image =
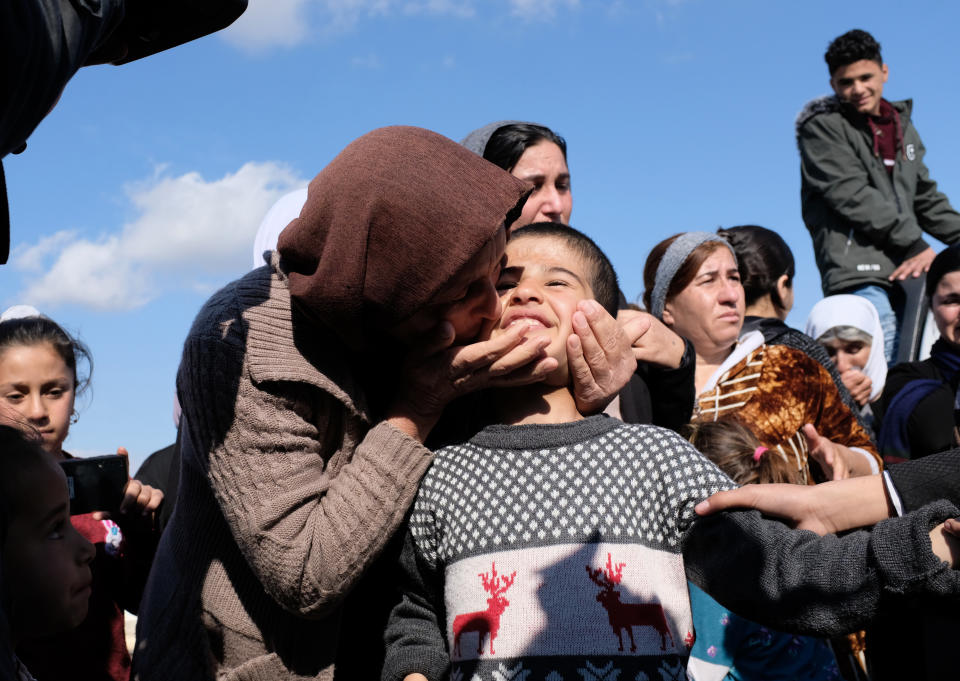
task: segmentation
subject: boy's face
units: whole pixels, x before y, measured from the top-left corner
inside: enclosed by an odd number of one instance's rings
[[[19,640],[65,631],[77,627],[86,617],[92,582],[90,563],[95,554],[94,546],[78,533],[70,522],[67,483],[63,471],[55,461],[38,461],[31,469],[21,473],[15,517],[11,519],[3,552],[3,573],[4,587],[10,589],[14,606],[9,614],[15,637]]]
[[[565,343],[572,332],[572,316],[579,301],[595,297],[590,284],[590,267],[562,238],[545,236],[522,236],[507,243],[506,263],[501,273],[497,287],[500,295],[502,313],[490,336],[497,336],[515,323],[527,323],[533,325],[527,336],[545,335],[551,338],[545,354],[558,359],[559,368],[544,380],[551,385],[565,385],[570,381]]]
[[[831,77],[830,84],[836,94],[841,100],[860,113],[875,116],[879,114],[884,84],[888,77],[888,68],[886,64],[881,65],[874,61],[864,59],[838,68]]]

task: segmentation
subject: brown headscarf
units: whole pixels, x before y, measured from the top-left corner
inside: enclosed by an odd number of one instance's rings
[[[280,235],[278,246],[289,280],[291,297],[306,313],[322,322],[351,347],[358,347],[371,331],[387,329],[421,309],[495,233],[500,226],[517,219],[530,186],[445,137],[425,129],[397,126],[374,130],[351,143],[311,181],[303,211]]]

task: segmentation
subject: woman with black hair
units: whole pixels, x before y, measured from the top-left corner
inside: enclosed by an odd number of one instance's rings
[[[521,179],[533,183],[534,189],[525,205],[521,216],[514,225],[514,229],[536,222],[554,222],[569,223],[572,206],[570,175],[566,160],[567,148],[565,139],[545,126],[532,123],[516,121],[499,121],[474,131],[463,140],[462,144],[484,158]]]
[[[630,423],[649,423],[677,430],[690,420],[694,396],[694,351],[691,345],[646,312],[628,309],[622,293],[617,321],[631,343],[637,367],[629,382],[605,411]],[[491,123],[472,132],[460,142],[467,148],[517,177],[533,184],[534,189],[513,229],[539,221],[568,223],[572,206],[570,174],[566,161],[567,147],[565,139],[546,126],[528,122],[505,120]],[[608,345],[607,340],[598,337],[600,345]],[[596,314],[608,316],[600,309]]]

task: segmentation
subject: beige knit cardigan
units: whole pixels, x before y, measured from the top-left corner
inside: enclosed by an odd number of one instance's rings
[[[258,269],[215,294],[200,312],[186,340],[177,383],[182,408],[182,473],[176,508],[162,540],[141,607],[134,661],[134,677],[142,681],[332,679],[343,599],[401,523],[432,455],[419,443],[384,423],[373,424],[363,397],[334,342],[308,324],[293,324],[286,278],[276,270],[276,257],[272,266]]]

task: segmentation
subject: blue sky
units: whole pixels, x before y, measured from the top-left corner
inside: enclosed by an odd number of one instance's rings
[[[126,66],[84,68],[69,84],[58,106],[33,134],[24,154],[5,158],[14,246],[10,264],[0,268],[0,305],[31,302],[87,342],[95,359],[93,385],[65,447],[79,454],[107,453],[122,445],[130,450],[134,465],[175,438],[171,417],[175,373],[184,336],[200,304],[218,287],[247,271],[255,228],[274,200],[305,183],[353,138],[384,124],[410,124],[430,128],[455,139],[490,121],[511,118],[542,122],[567,137],[574,196],[573,225],[593,236],[611,256],[628,298],[642,293],[642,263],[654,243],[678,231],[754,223],[780,230],[797,258],[796,305],[789,322],[798,327],[821,292],[807,233],[800,218],[798,161],[792,122],[806,100],[829,92],[823,52],[831,38],[853,27],[867,29],[881,42],[891,75],[884,94],[890,99],[915,98],[914,120],[927,148],[926,162],[945,193],[960,201],[960,136],[956,131],[959,4],[942,2],[897,3],[888,1],[626,0],[254,0],[236,25],[218,34]]]

